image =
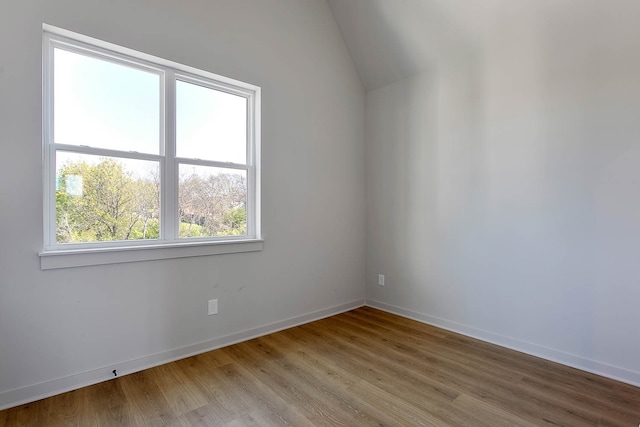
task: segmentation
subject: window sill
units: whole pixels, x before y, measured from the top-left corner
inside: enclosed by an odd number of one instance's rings
[[[42,270],[88,266],[178,258],[237,253],[262,251],[264,241],[260,239],[255,240],[179,243],[150,246],[138,246],[90,249],[62,250],[39,253]]]

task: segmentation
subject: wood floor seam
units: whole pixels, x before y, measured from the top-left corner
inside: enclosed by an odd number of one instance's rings
[[[369,307],[361,308],[226,347],[0,412],[0,427],[61,426],[255,426],[531,426],[550,425],[573,426],[636,426],[640,424],[640,388],[595,375]]]

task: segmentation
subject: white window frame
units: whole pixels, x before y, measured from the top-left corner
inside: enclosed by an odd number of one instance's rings
[[[44,239],[43,250],[39,253],[42,269],[58,268],[137,261],[255,251],[261,250],[263,246],[260,225],[260,119],[261,87],[225,77],[48,25],[43,24],[43,151]],[[53,88],[53,48],[63,49],[154,73],[160,77],[160,144],[159,154],[149,154],[81,146],[58,144],[54,141],[53,117],[54,111]],[[58,243],[56,239],[56,164],[56,154],[58,150],[113,157],[154,161],[159,163],[161,184],[160,207],[160,239],[71,243]],[[175,133],[176,111],[175,88],[177,80],[198,85],[247,98],[247,156],[245,164],[176,157]],[[178,170],[180,164],[225,168],[245,171],[247,182],[247,236],[234,236],[187,238],[178,238]]]

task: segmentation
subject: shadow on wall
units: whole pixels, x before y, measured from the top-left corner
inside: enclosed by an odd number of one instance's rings
[[[441,0],[402,0],[395,2],[372,1],[367,14],[376,14],[375,37],[389,37],[394,50],[376,58],[383,70],[369,76],[367,106],[367,298],[468,327],[538,346],[533,350],[548,357],[552,348],[556,359],[630,380],[640,372],[637,327],[640,318],[633,302],[640,300],[640,267],[636,259],[640,249],[640,199],[636,196],[640,180],[640,120],[640,30],[635,21],[640,11],[640,3],[621,0],[604,3],[591,0],[558,2],[493,0],[486,15],[476,20],[463,0],[443,12]],[[392,77],[392,63],[401,64],[403,79],[388,81],[382,77]],[[477,20],[484,20],[473,37],[466,33]],[[378,272],[387,275],[385,287],[376,286]]]
[[[548,212],[558,243],[557,247],[563,260],[563,267],[555,269],[559,274],[568,270],[572,273],[564,282],[567,317],[580,319],[580,325],[567,322],[578,334],[581,353],[597,360],[605,360],[615,354],[618,365],[639,367],[637,355],[637,311],[631,302],[640,300],[640,268],[636,260],[640,249],[640,200],[637,196],[640,185],[640,148],[638,141],[640,134],[640,80],[640,42],[637,22],[640,6],[637,2],[614,1],[606,4],[590,0],[587,7],[557,9],[545,16],[546,31],[540,35],[542,52],[540,76],[545,104],[550,106],[546,116],[547,142],[544,146],[544,156],[547,167],[545,187],[555,209]]]
[[[406,306],[406,301],[411,300],[409,309],[464,321],[475,305],[465,303],[470,299],[474,300],[479,287],[483,248],[478,235],[484,216],[481,195],[484,191],[483,132],[483,55],[478,45],[452,22],[434,1],[405,0],[398,2],[376,2],[369,10],[378,26],[375,33],[388,40],[380,51],[382,70],[367,76],[365,82],[369,88],[367,127],[368,155],[369,208],[368,235],[369,264],[368,283],[376,283],[376,268],[387,273],[394,290],[371,287],[369,297]],[[450,282],[464,286],[446,286]],[[400,80],[388,81],[401,75]],[[460,269],[461,261],[467,266]]]

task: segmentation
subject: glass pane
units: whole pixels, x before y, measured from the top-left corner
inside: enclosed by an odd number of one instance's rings
[[[59,49],[54,49],[54,142],[62,144],[83,145],[100,148],[155,154],[159,154],[160,104],[160,79],[159,75],[110,62]]]
[[[180,238],[218,236],[247,235],[246,211],[247,207],[247,188],[246,171],[211,167],[188,165],[181,164],[179,168],[179,205],[180,227],[179,234]]]
[[[159,239],[159,197],[160,183],[158,162],[97,156],[59,151],[56,154],[56,239],[58,243],[70,243],[148,239]]]
[[[185,82],[177,81],[176,86],[176,150],[178,157],[199,159],[246,164],[247,112],[247,99],[216,90]]]

